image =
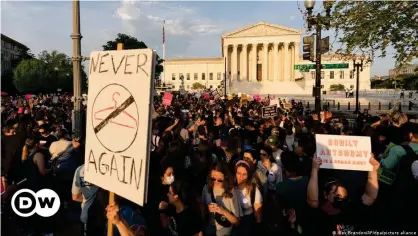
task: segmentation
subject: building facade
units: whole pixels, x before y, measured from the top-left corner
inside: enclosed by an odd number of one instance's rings
[[[21,43],[5,35],[1,34],[1,73],[3,74],[4,71],[12,68],[12,64],[13,60],[17,58],[20,54],[23,51],[28,50],[28,47]]]
[[[231,93],[264,94],[293,95],[311,94],[315,79],[315,70],[311,61],[303,61],[300,51],[302,32],[298,30],[264,22],[260,22],[221,36],[222,48],[222,57],[216,58],[202,58],[174,59],[166,60],[165,64],[164,83],[172,85],[173,90],[179,90],[183,82],[185,90],[191,90],[193,83],[199,83],[208,88],[220,88],[226,75],[227,91]],[[332,84],[341,84],[348,88],[356,88],[356,76],[353,70],[353,61],[337,55],[323,55],[322,90],[329,90]],[[370,89],[370,67],[366,66],[360,74],[360,89]]]
[[[396,69],[390,69],[389,72],[389,77],[394,78],[399,75],[413,74],[418,72],[415,71],[418,66],[418,64],[408,64],[400,68]]]

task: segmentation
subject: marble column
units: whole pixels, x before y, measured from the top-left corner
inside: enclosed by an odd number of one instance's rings
[[[294,64],[294,44],[293,41],[290,45],[290,59],[291,57],[290,63],[291,61],[290,66],[290,79],[288,80],[293,81],[294,79],[294,72],[293,68]]]
[[[242,68],[240,74],[242,79],[240,80],[243,81],[248,81],[248,57],[247,44],[243,44],[242,48],[243,58]]]
[[[224,57],[226,58],[226,62],[225,60],[226,66],[225,64],[226,71],[225,71],[227,80],[229,80],[229,70],[230,72],[229,63],[230,60],[228,50],[228,45],[224,45],[223,49],[224,53]],[[210,78],[205,78],[208,79]]]
[[[232,66],[232,73],[231,71],[232,79],[233,81],[237,80],[238,68],[238,61],[237,54],[238,46],[236,43],[234,46],[233,44],[233,49],[231,58]]]
[[[274,58],[273,63],[274,67],[273,65],[273,72],[274,76],[272,80],[273,81],[279,80],[278,79],[278,73],[279,67],[278,60],[279,56],[278,45],[279,47],[278,43],[274,43],[273,48],[273,54]]]
[[[294,65],[298,65],[299,63],[299,56],[300,56],[299,54],[300,46],[299,42],[295,42],[294,47],[295,51],[294,52],[295,57],[294,55]],[[294,72],[296,76],[296,71],[294,71]]]
[[[262,80],[265,81],[269,79],[268,74],[268,43],[264,43],[263,46],[263,52],[264,54],[262,68]]]
[[[250,81],[252,80],[257,81],[257,62],[258,64],[257,55],[257,46],[259,46],[255,43],[253,44],[252,45],[252,63],[251,67],[252,71],[252,77],[248,80]]]
[[[290,77],[290,73],[289,68],[291,57],[290,59],[289,52],[289,43],[285,41],[283,49],[284,55],[283,61],[284,67],[283,65],[284,71],[284,76],[283,81],[289,81]]]
[[[284,79],[284,53],[283,49],[284,47],[283,43],[280,43],[279,46],[279,56],[280,60],[279,65],[280,70],[279,71],[279,81],[283,81]]]

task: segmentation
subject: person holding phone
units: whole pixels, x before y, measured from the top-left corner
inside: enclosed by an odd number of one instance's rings
[[[207,185],[204,186],[202,193],[202,200],[204,205],[207,206],[208,212],[205,235],[212,236],[216,235],[219,236],[224,236],[231,235],[233,227],[238,224],[243,214],[233,182],[233,177],[229,170],[229,168],[227,164],[223,162],[215,162],[210,169]]]

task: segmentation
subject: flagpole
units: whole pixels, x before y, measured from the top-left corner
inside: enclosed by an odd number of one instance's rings
[[[165,65],[165,28],[164,30],[165,24],[165,19],[163,22],[163,39],[162,43],[164,44],[162,44],[163,50],[162,54],[163,60],[163,82],[165,85],[166,80],[165,79],[165,68],[166,70]]]

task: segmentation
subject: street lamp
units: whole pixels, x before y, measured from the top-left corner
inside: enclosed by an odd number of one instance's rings
[[[360,113],[359,104],[359,100],[358,102],[359,96],[359,84],[360,72],[364,71],[363,70],[364,57],[363,59],[363,56],[360,60],[360,62],[356,62],[356,60],[354,57],[353,62],[353,72],[356,71],[356,107],[354,113],[354,114],[358,114]]]
[[[72,121],[74,125],[74,135],[76,139],[80,139],[82,130],[81,113],[81,102],[83,98],[81,95],[81,61],[85,58],[81,56],[81,40],[82,36],[80,30],[80,5],[79,0],[72,0],[72,21],[73,31],[71,35],[72,40],[73,44],[72,60],[73,70],[73,78],[74,114],[74,118]]]
[[[326,14],[323,17],[319,12],[315,17],[313,14],[313,9],[315,4],[315,0],[305,0],[304,4],[307,10],[308,18],[307,16],[308,30],[310,30],[315,26],[316,42],[316,57],[315,62],[316,66],[315,87],[314,86],[315,106],[315,111],[319,116],[321,109],[321,53],[322,55],[321,46],[321,31],[324,26],[328,30],[330,26],[331,9],[334,2],[329,0],[323,2]]]

